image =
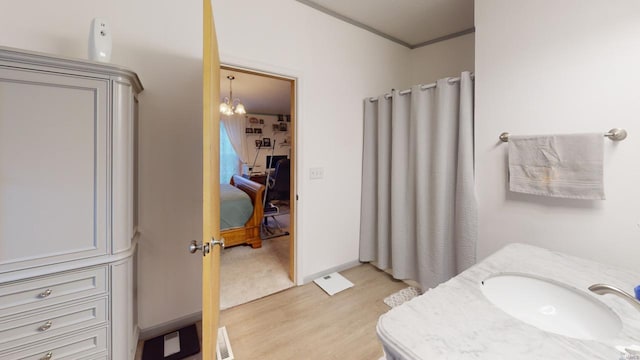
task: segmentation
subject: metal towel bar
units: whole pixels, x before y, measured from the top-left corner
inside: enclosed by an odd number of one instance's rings
[[[613,128],[603,135],[607,137],[613,141],[620,141],[624,140],[627,136],[627,131],[624,129],[617,128]],[[504,142],[508,142],[509,140],[510,133],[506,132],[504,132],[500,134],[499,139]]]

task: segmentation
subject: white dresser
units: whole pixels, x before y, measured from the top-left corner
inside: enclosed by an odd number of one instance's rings
[[[0,47],[0,360],[33,359],[107,359],[122,360],[134,358],[137,339],[136,259],[137,223],[136,176],[137,96],[143,88],[135,72],[114,65],[64,58]]]

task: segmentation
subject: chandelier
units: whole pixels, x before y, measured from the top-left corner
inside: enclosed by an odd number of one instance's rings
[[[241,103],[239,98],[233,99],[232,82],[235,78],[234,76],[230,75],[226,77],[230,82],[230,93],[229,97],[225,97],[223,101],[220,105],[220,112],[225,115],[230,116],[234,114],[246,114],[246,110],[243,104]]]

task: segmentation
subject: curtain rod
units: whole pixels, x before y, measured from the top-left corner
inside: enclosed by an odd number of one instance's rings
[[[420,90],[425,90],[437,87],[437,83],[433,83],[420,86]],[[447,80],[449,84],[452,84],[460,81],[460,77],[455,77],[457,78],[450,78]],[[399,92],[400,95],[405,95],[411,93],[412,91],[411,89],[407,89]],[[385,99],[388,99],[392,97],[392,93],[387,93],[383,95]],[[370,102],[374,102],[378,101],[378,98],[372,97],[370,97],[369,100]],[[474,77],[474,73],[471,74],[471,78],[473,81]]]

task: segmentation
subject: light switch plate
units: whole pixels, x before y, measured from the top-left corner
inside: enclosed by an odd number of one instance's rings
[[[320,167],[315,167],[317,168],[310,168],[310,179],[314,180],[315,179],[322,179],[324,176],[324,168]]]

